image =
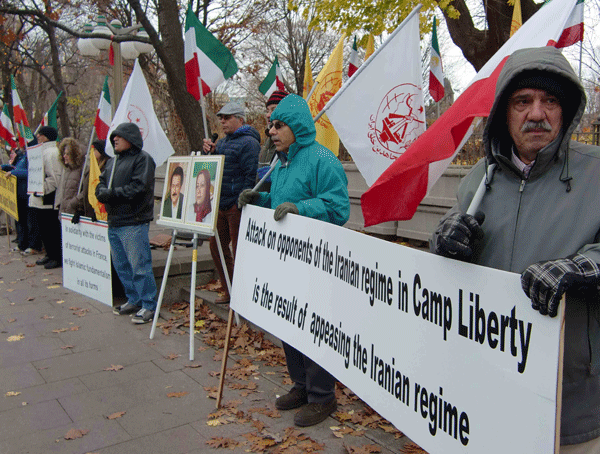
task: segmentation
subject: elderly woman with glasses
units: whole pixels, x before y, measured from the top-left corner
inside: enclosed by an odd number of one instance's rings
[[[289,213],[309,217],[338,225],[344,225],[349,218],[350,206],[345,172],[340,162],[332,152],[315,141],[316,131],[310,110],[305,100],[299,96],[291,94],[283,98],[272,114],[269,133],[276,147],[279,160],[272,174],[271,193],[248,190],[242,192],[238,200],[240,208],[249,203],[275,209],[274,218],[277,222]],[[295,424],[302,427],[315,425],[325,420],[337,407],[335,396],[335,378],[309,358],[288,344],[283,343],[289,373],[294,385],[290,392],[276,399],[276,407],[282,411],[303,407],[294,417]]]

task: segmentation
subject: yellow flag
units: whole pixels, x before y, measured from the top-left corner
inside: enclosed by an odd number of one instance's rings
[[[309,58],[309,53],[307,49],[306,56],[305,67],[303,83],[303,98],[306,99],[312,88],[314,84],[313,76],[312,75],[312,71]]]
[[[369,57],[370,55],[374,53],[374,38],[373,34],[369,34],[367,43],[366,47],[365,58],[365,62]]]
[[[510,33],[510,37],[512,37],[515,32],[522,26],[522,20],[521,7],[520,0],[515,0],[514,2],[514,6],[512,19]]]
[[[104,204],[100,203],[96,198],[95,193],[96,187],[99,182],[100,171],[98,163],[95,155],[92,148],[90,151],[90,168],[89,175],[88,196],[88,200],[91,205],[94,209],[97,219],[105,221],[107,220],[107,213]]]
[[[307,103],[308,102],[313,118],[317,115],[340,88],[342,84],[343,56],[343,45],[345,36],[342,36],[324,67],[319,74],[315,82],[317,86]],[[339,152],[339,137],[325,113],[315,124],[316,130],[316,139],[319,143],[332,151],[337,156]]]

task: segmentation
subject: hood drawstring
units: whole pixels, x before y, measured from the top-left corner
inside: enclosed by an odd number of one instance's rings
[[[565,152],[565,160],[564,160],[559,179],[561,182],[566,183],[566,191],[567,193],[571,191],[571,183],[572,178],[569,174],[569,148],[567,145]],[[565,171],[566,169],[566,176],[562,177],[565,172]]]

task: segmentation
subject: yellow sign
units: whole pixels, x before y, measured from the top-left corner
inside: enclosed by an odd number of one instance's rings
[[[12,175],[7,175],[8,172],[0,171],[0,208],[13,218],[18,221],[17,202],[17,178]]]

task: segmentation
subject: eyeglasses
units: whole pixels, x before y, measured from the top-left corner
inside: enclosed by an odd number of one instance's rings
[[[233,115],[229,115],[223,114],[218,116],[220,117],[219,118],[223,120],[227,121],[231,119]]]
[[[278,130],[286,126],[288,126],[284,123],[276,120],[275,121],[269,122],[269,129],[274,128],[277,130]]]

